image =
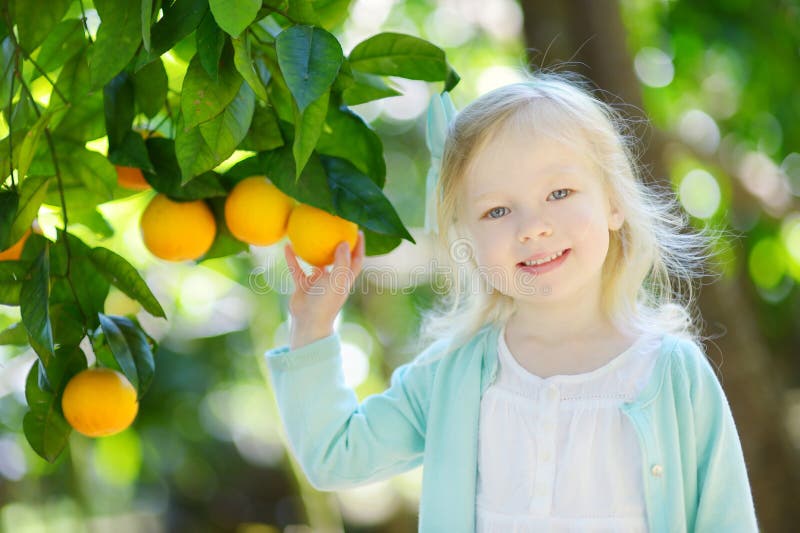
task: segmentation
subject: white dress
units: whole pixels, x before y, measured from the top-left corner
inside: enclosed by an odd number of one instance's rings
[[[622,403],[636,398],[649,378],[658,354],[660,339],[643,335],[628,349],[601,367],[587,373],[541,378],[524,369],[506,347],[504,326],[498,340],[498,378],[486,391],[481,401],[479,428],[476,533],[557,532],[594,532],[639,533],[648,531],[642,477],[642,462],[636,430],[619,408]]]

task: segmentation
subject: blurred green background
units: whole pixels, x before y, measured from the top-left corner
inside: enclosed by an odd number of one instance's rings
[[[655,180],[671,183],[694,224],[730,229],[739,237],[719,242],[718,278],[703,286],[700,302],[708,334],[719,336],[706,348],[719,369],[742,439],[762,531],[789,531],[800,519],[796,496],[800,488],[800,297],[800,73],[800,5],[795,1],[689,1],[649,0],[540,2],[505,0],[355,0],[348,19],[334,30],[346,52],[358,41],[384,30],[418,35],[443,48],[462,80],[451,95],[458,109],[481,93],[517,79],[521,68],[549,66],[584,73],[633,119],[649,118],[635,132],[642,137],[642,160]],[[310,487],[287,452],[261,354],[287,342],[287,300],[290,287],[281,244],[195,265],[173,265],[154,259],[142,245],[137,218],[152,193],[144,192],[103,207],[117,234],[101,243],[128,258],[142,273],[167,312],[168,322],[138,312],[141,325],[160,342],[156,376],[132,428],[116,436],[93,440],[74,433],[68,451],[52,466],[33,453],[23,436],[24,378],[36,355],[0,345],[0,531],[172,531],[304,532],[308,531],[415,532],[422,469],[355,490],[321,494]],[[347,379],[360,398],[385,390],[392,369],[414,357],[412,347],[420,314],[437,294],[428,275],[410,276],[415,265],[430,264],[430,247],[422,228],[428,154],[424,140],[424,115],[429,97],[440,85],[397,79],[403,95],[353,107],[381,134],[388,168],[385,192],[419,244],[405,243],[388,255],[370,258],[364,269],[389,266],[401,275],[393,280],[362,276],[338,320]],[[127,314],[138,305],[113,289],[106,306],[110,314]],[[19,320],[16,308],[0,307],[0,329]],[[47,234],[56,222],[43,212],[39,218]],[[102,242],[88,231],[81,236],[90,246]]]

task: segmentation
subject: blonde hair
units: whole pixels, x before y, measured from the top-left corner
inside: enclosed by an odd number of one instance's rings
[[[460,111],[449,127],[442,160],[436,201],[438,230],[435,246],[448,263],[442,282],[452,289],[430,309],[423,312],[417,344],[418,350],[438,339],[450,339],[446,355],[467,341],[486,325],[503,323],[514,313],[514,300],[489,285],[479,273],[474,257],[459,258],[458,242],[464,234],[456,216],[465,173],[475,154],[500,131],[528,131],[565,143],[586,142],[610,199],[624,213],[624,223],[619,230],[610,232],[608,253],[602,271],[602,309],[617,328],[632,335],[668,333],[699,341],[702,321],[696,308],[694,282],[704,274],[703,266],[712,255],[711,248],[715,231],[706,227],[698,231],[692,229],[671,188],[643,182],[644,172],[637,162],[638,138],[631,133],[633,121],[599,98],[577,73],[540,71],[528,75],[529,80],[495,89],[481,96]]]

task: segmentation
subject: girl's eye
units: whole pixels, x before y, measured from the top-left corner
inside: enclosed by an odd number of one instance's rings
[[[558,193],[568,191],[572,191],[572,189],[565,188],[563,189],[559,189],[552,192],[551,194],[556,193]],[[558,200],[566,198],[570,194],[564,194],[559,197],[555,198]]]
[[[503,215],[496,216],[492,216],[492,213],[497,213],[498,209],[499,210],[507,209],[506,210],[508,209],[504,207],[495,207],[487,212],[486,214],[489,218],[493,219],[500,218],[498,217]]]

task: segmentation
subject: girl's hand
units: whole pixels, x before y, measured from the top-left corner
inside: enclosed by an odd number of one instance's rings
[[[292,316],[291,349],[298,347],[332,334],[334,319],[347,299],[351,289],[361,269],[365,251],[363,231],[359,230],[357,242],[354,250],[350,253],[348,242],[342,241],[336,249],[334,262],[330,269],[315,267],[310,275],[306,275],[300,266],[291,245],[287,243],[284,248],[286,260],[295,285],[295,290],[290,297],[289,309]]]

